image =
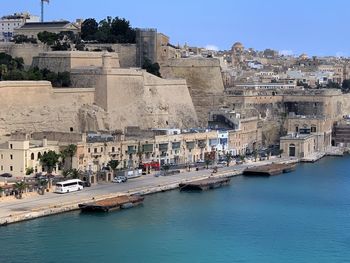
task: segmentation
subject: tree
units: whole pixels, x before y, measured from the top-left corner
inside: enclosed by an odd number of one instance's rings
[[[81,38],[84,40],[91,40],[96,33],[97,33],[98,29],[98,24],[95,19],[91,18],[85,19],[81,26]]]
[[[33,173],[34,171],[33,167],[27,167],[26,170],[26,175],[29,175]]]
[[[163,164],[162,167],[163,172],[164,170],[164,175],[167,175],[168,170],[170,169],[170,165],[168,164]]]
[[[0,197],[4,196],[3,195],[4,190],[0,185]]]
[[[349,93],[350,91],[350,79],[345,79],[344,81],[343,79],[342,86],[342,92],[345,93]]]
[[[119,160],[110,160],[107,165],[107,166],[111,168],[113,172],[113,177],[115,174],[115,172],[120,163]]]
[[[44,31],[43,32],[39,32],[37,36],[40,41],[50,46],[55,45],[59,39],[59,38],[58,34],[50,32]]]
[[[70,174],[72,179],[76,179],[80,178],[81,173],[82,172],[78,169],[73,168],[73,170],[72,168]]]
[[[45,193],[46,188],[47,190],[48,181],[45,179],[39,179],[38,183],[39,187],[39,194],[44,195]]]
[[[48,152],[43,154],[40,158],[40,161],[43,166],[46,167],[48,173],[51,174],[53,170],[53,169],[57,164],[58,163],[61,156],[54,151],[50,150]]]
[[[255,149],[253,151],[253,155],[256,163],[257,160],[258,154],[258,151]]]
[[[156,76],[161,77],[160,71],[159,73],[160,68],[159,64],[157,62],[152,64],[150,60],[148,58],[144,58],[144,64],[143,62],[142,68],[146,70],[147,72]]]
[[[23,196],[22,195],[27,186],[27,184],[23,181],[19,181],[21,182],[16,182],[14,186],[14,187],[18,192],[18,198],[21,199],[22,199]]]
[[[229,167],[231,160],[232,162],[233,156],[231,153],[232,152],[227,152],[225,155],[226,160],[227,164],[226,163],[227,167]]]
[[[279,154],[280,156],[279,156],[281,159],[281,155],[282,155],[284,151],[282,150],[284,149],[279,149]]]
[[[30,37],[29,39],[27,36],[23,35],[17,35],[13,37],[13,42],[17,43],[15,44],[28,43],[37,44],[37,39]]]
[[[72,170],[73,166],[73,158],[77,151],[77,145],[73,144],[69,144],[67,147],[67,148],[64,149],[61,154],[63,158],[70,157],[70,167]]]
[[[206,165],[206,169],[209,169],[209,165],[210,165],[212,161],[209,154],[208,153],[205,157],[205,161],[204,159]]]

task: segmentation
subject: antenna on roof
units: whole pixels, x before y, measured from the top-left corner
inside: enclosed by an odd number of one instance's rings
[[[41,22],[44,22],[44,2],[50,3],[49,2],[49,0],[41,0]]]

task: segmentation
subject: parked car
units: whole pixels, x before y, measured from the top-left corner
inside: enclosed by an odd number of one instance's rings
[[[127,177],[125,176],[118,176],[114,178],[113,178],[112,182],[117,183],[123,183],[127,181]]]
[[[12,174],[8,173],[4,173],[0,175],[0,177],[8,177],[6,178],[12,177]]]

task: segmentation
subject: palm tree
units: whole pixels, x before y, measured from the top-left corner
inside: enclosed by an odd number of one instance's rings
[[[80,178],[81,173],[82,172],[78,169],[73,168],[73,170],[72,168],[70,174],[72,178],[72,179],[76,179]]]
[[[279,154],[280,156],[279,156],[281,159],[281,155],[282,155],[284,151],[282,150],[284,149],[279,149]]]
[[[46,189],[48,184],[48,181],[44,179],[42,179],[38,181],[40,192],[38,192],[42,195],[44,195]]]
[[[226,157],[227,167],[229,167],[229,165],[233,158],[233,155],[229,152],[227,152],[225,156]]]
[[[120,163],[119,160],[110,160],[107,165],[107,166],[111,168],[113,172],[113,177],[115,174],[115,172]]]
[[[61,155],[56,153],[55,151],[50,150],[46,153],[45,153],[39,158],[42,165],[47,168],[47,172],[50,174],[52,173],[53,169],[57,164],[58,163],[61,156]]]
[[[26,175],[29,175],[33,173],[34,171],[33,167],[27,167],[26,170]]]
[[[170,169],[170,165],[168,164],[164,164],[162,167],[163,172],[164,170],[164,175],[167,175],[168,170]]]
[[[253,154],[255,161],[256,162],[257,161],[258,153],[256,149],[254,149]]]
[[[72,170],[73,166],[73,158],[77,151],[77,145],[73,144],[69,144],[62,152],[62,156],[65,157],[63,158],[70,157],[70,167]]]
[[[22,199],[23,196],[22,195],[27,186],[27,184],[23,181],[19,181],[21,182],[16,182],[14,186],[14,187],[18,192],[18,198],[21,199]]]
[[[204,160],[206,165],[206,169],[209,169],[209,164],[210,166],[211,160],[209,154],[205,156],[205,160]]]

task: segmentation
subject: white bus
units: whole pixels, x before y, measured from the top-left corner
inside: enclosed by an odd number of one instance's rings
[[[81,180],[77,179],[70,179],[72,180],[68,180],[56,183],[55,193],[67,193],[75,191],[79,191],[83,189],[83,183]]]

